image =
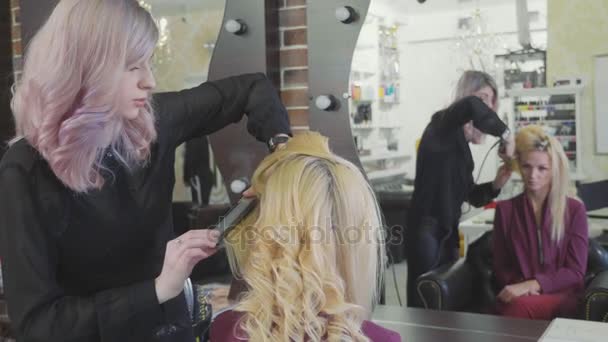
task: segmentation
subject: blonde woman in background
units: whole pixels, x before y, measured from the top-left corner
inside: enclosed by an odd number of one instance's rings
[[[401,341],[398,334],[380,327],[368,321],[377,299],[385,263],[384,235],[378,206],[372,190],[359,170],[351,163],[331,153],[326,138],[313,132],[293,137],[284,149],[276,152],[266,158],[255,172],[252,183],[260,199],[259,207],[228,238],[231,264],[236,275],[242,276],[249,289],[232,310],[219,315],[212,324],[211,341]]]
[[[499,202],[496,209],[493,238],[493,255],[494,269],[499,291],[496,310],[502,315],[525,318],[549,320],[557,316],[571,316],[575,315],[578,296],[583,289],[588,255],[588,228],[586,210],[583,203],[568,194],[571,188],[568,160],[559,141],[545,133],[541,127],[530,125],[520,130],[516,138],[516,162],[524,183],[524,193],[509,200]]]

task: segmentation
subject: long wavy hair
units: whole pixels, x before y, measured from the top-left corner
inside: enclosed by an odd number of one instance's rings
[[[104,186],[104,178],[100,172],[104,167],[102,160],[105,153],[111,150],[117,159],[128,167],[144,162],[149,158],[151,144],[156,138],[155,119],[149,102],[137,117],[130,121],[117,111],[119,79],[128,66],[151,58],[159,33],[152,18],[135,0],[61,0],[46,22],[33,38],[26,51],[22,79],[15,84],[12,105],[17,134],[12,143],[23,137],[46,159],[56,176],[68,187],[77,192],[83,192]]]
[[[255,172],[252,184],[261,199],[258,208],[243,221],[227,238],[229,260],[234,273],[245,280],[249,288],[235,309],[245,313],[238,325],[246,335],[242,337],[251,341],[321,341],[369,341],[361,330],[362,321],[368,318],[376,302],[386,261],[383,230],[380,213],[374,193],[359,169],[346,160],[330,152],[326,139],[317,133],[305,133],[291,138],[285,149],[276,151],[264,160]]]
[[[542,127],[535,125],[529,125],[520,129],[516,136],[516,157],[515,169],[521,173],[521,169],[519,158],[525,153],[533,151],[542,151],[547,153],[550,159],[551,165],[551,184],[548,196],[548,205],[550,209],[552,222],[551,231],[552,240],[558,242],[563,238],[565,228],[567,197],[572,197],[576,199],[576,192],[574,187],[571,183],[568,159],[560,142],[552,136],[546,134]]]

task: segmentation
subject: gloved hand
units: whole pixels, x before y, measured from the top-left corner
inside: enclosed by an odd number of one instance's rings
[[[506,124],[502,122],[494,110],[487,105],[477,96],[471,95],[457,101],[448,107],[446,111],[439,112],[435,115],[441,126],[451,128],[461,126],[470,121],[473,121],[473,126],[485,134],[489,134],[500,138],[507,128]]]
[[[476,96],[471,96],[469,102],[471,106],[473,125],[478,129],[484,133],[499,137],[504,133],[507,128],[506,124],[500,119],[498,115],[479,98]]]
[[[512,134],[511,134],[504,140],[501,138],[498,154],[501,159],[506,163],[510,163],[513,158],[514,158],[515,150],[515,142]]]

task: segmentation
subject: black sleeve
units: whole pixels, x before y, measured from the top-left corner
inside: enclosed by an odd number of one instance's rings
[[[221,80],[206,82],[194,88],[176,92],[161,93],[154,95],[154,101],[163,130],[167,128],[175,146],[192,138],[210,134],[230,124],[240,121],[245,113],[248,117],[247,130],[257,139],[265,143],[273,136],[280,133],[291,134],[287,111],[281,102],[277,91],[269,80],[262,73],[256,73],[231,77]]]
[[[496,113],[490,108],[477,96],[468,96],[457,101],[452,104],[446,109],[442,113],[439,124],[442,129],[449,129],[462,126],[466,123],[472,120],[475,127],[484,133],[499,137],[503,134],[507,127],[500,119]]]
[[[472,190],[469,192],[467,201],[472,205],[476,207],[480,207],[486,205],[495,198],[500,193],[500,189],[494,190],[492,182],[486,182],[488,183],[476,184],[472,184]]]
[[[454,199],[456,190],[454,186],[454,174],[449,161],[450,157],[442,154],[431,153],[421,148],[418,154],[419,162],[419,167],[416,172],[414,206],[415,211],[411,214],[418,219],[413,218],[417,225],[435,225],[444,230],[449,230],[456,216],[456,205],[459,209],[460,204],[455,203]],[[424,227],[421,229],[430,229],[430,227]]]
[[[10,166],[0,171],[0,188],[2,192],[0,199],[0,248],[4,277],[5,290],[10,316],[19,341],[26,342],[49,341],[68,341],[72,342],[99,341],[109,342],[133,340],[132,336],[150,336],[154,328],[160,324],[163,316],[155,292],[154,280],[147,281],[120,288],[111,289],[85,296],[73,296],[66,293],[58,281],[58,268],[59,252],[53,231],[57,229],[58,222],[46,222],[42,221],[37,199],[39,194],[35,193],[29,181],[28,174],[22,168]]]

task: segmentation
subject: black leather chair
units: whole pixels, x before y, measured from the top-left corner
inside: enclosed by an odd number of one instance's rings
[[[577,192],[578,196],[583,202],[588,211],[592,211],[604,208],[608,208],[608,180],[599,181],[588,183],[577,183]],[[601,235],[596,238],[597,240],[604,249],[608,250],[608,229],[604,229]],[[607,219],[604,215],[596,213],[589,213],[589,218],[603,219]]]
[[[587,210],[590,211],[603,208],[608,207],[608,180],[604,180],[595,182],[587,183],[577,183],[577,193],[579,197],[583,202]]]
[[[481,312],[493,306],[498,290],[495,281],[492,265],[492,232],[488,231],[469,246],[466,258],[451,264],[446,265],[422,275],[417,280],[417,293],[427,309],[454,311]],[[582,302],[579,307],[580,318],[588,320],[608,322],[608,252],[604,249],[594,240],[590,238],[587,272],[585,278],[586,290]]]

